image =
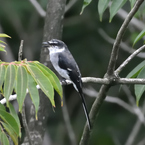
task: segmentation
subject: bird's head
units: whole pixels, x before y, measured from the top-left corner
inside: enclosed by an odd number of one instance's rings
[[[63,51],[67,48],[66,44],[62,41],[57,39],[52,39],[52,40],[45,42],[42,43],[42,46],[49,49],[50,52],[59,52]]]

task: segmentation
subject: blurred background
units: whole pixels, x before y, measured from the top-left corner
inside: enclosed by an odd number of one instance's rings
[[[81,16],[80,13],[83,1],[72,0],[74,3],[70,5],[70,1],[67,1],[66,10],[63,24],[64,24],[62,40],[66,43],[70,51],[71,51],[79,66],[83,77],[93,77],[102,78],[105,74],[109,60],[114,40],[126,14],[131,10],[129,1],[124,6],[113,19],[111,23],[109,23],[109,10],[107,9],[103,16],[102,22],[100,22],[97,7],[98,1],[94,1],[87,7]],[[144,120],[141,120],[144,115],[139,108],[136,107],[133,86],[113,86],[108,93],[108,97],[104,102],[98,115],[96,121],[90,140],[90,145],[145,145],[145,131]],[[13,38],[4,40],[8,44],[6,48],[7,53],[1,52],[0,57],[2,61],[13,61],[17,60],[20,41],[24,40],[23,58],[27,58],[29,60],[39,60],[43,35],[45,13],[40,14],[35,8],[31,1],[32,0],[0,0],[0,33],[5,33]],[[60,103],[59,97],[56,97],[56,104],[55,113],[53,110],[48,121],[48,126],[44,141],[44,145],[50,144],[55,145],[66,145],[70,144],[70,139],[65,127],[64,116]],[[86,120],[79,96],[71,85],[65,87],[66,94],[65,99],[66,105],[68,109],[68,113],[70,118],[70,122],[76,141],[79,142]],[[119,55],[117,66],[118,66],[130,55],[133,50],[132,45],[135,38],[144,27],[144,4],[136,15],[136,19],[130,24],[124,36]],[[100,86],[99,84],[87,83],[83,86],[89,111],[92,105],[92,104],[97,96]],[[126,77],[129,72],[139,63],[144,60],[145,56],[143,52],[139,56],[132,60],[122,72],[119,77]],[[47,0],[36,0],[44,11],[46,11]],[[139,47],[143,44],[143,39],[135,45],[135,49]],[[142,97],[140,104],[141,109],[144,105],[144,98]]]

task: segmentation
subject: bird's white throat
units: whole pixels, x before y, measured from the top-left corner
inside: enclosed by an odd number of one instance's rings
[[[60,48],[56,47],[48,47],[49,50],[51,54],[54,53],[60,53],[64,51],[66,49],[64,47]]]

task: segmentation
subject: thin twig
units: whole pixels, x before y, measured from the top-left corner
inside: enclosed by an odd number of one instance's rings
[[[22,114],[22,120],[24,128],[26,132],[26,136],[27,134],[29,144],[32,145],[31,137],[27,123],[26,119],[25,108],[25,103],[23,103],[22,111],[21,116]],[[22,59],[23,46],[23,42],[24,42],[22,39],[21,41],[18,54],[18,61],[21,61]]]
[[[65,9],[65,13],[78,1],[76,0],[70,0],[68,4],[66,5]]]
[[[94,123],[96,116],[97,115],[102,104],[106,96],[106,94],[108,91],[110,87],[109,85],[102,85],[98,94],[98,96],[94,102],[91,108],[91,110],[89,114],[90,119],[92,127],[93,128]],[[88,125],[87,127],[87,123],[84,128],[83,134],[80,141],[79,145],[88,145],[89,138],[90,136],[91,130],[89,130]]]
[[[133,128],[133,129],[130,134],[125,144],[126,145],[130,145],[135,144],[133,143],[135,139],[138,134],[139,130],[141,126],[141,123],[139,119],[138,119],[134,127]],[[142,109],[143,115],[145,112],[145,101],[144,101]],[[145,125],[145,122],[144,123]]]
[[[63,95],[63,105],[62,110],[65,123],[67,130],[68,135],[70,139],[72,145],[77,145],[76,140],[76,138],[73,130],[71,125],[70,120],[68,113],[67,108],[65,101],[65,97]]]
[[[98,30],[99,34],[103,37],[101,38],[105,39],[108,43],[113,44],[114,44],[115,40],[116,39],[111,38],[103,29],[99,28]],[[123,41],[122,43],[121,41],[120,46],[122,49],[123,50],[131,54],[135,52],[137,50],[135,49],[134,49],[129,46],[125,43]],[[137,56],[137,57],[142,58],[144,59],[145,57],[145,53],[144,52],[140,52]]]
[[[23,45],[24,40],[21,40],[19,49],[18,56],[18,61],[21,61],[22,59],[22,57]]]
[[[144,45],[138,49],[127,58],[115,71],[116,76],[118,76],[118,75],[129,62],[139,53],[144,49],[145,49],[145,45]]]
[[[110,96],[107,96],[105,99],[106,102],[114,103],[122,107],[131,113],[134,114],[139,118],[140,122],[142,122],[145,126],[145,122],[144,122],[145,120],[144,115],[140,108],[136,106],[135,101],[134,104],[130,105],[125,102],[119,98]],[[83,92],[87,95],[93,97],[97,98],[96,97],[98,93],[97,91],[91,88],[92,89],[84,89],[84,90]]]
[[[119,46],[121,42],[122,38],[129,23],[137,11],[144,0],[137,0],[137,1],[132,9],[127,16],[120,29],[118,32],[117,36],[114,43],[110,59],[107,71],[107,75],[109,75],[109,76],[114,74],[114,72],[118,56],[119,50]]]
[[[145,24],[141,21],[138,19],[134,17],[133,17],[130,23],[132,25],[136,28],[141,31],[142,30],[145,28]],[[124,20],[127,16],[128,14],[124,9],[120,9],[117,13],[118,16]]]
[[[26,134],[28,138],[29,145],[33,145],[31,140],[31,136],[29,130],[26,119],[25,108],[25,104],[23,103],[22,111],[21,115],[22,113],[22,118],[23,126],[26,132]]]
[[[135,138],[137,135],[140,129],[141,125],[141,123],[139,119],[138,118],[131,132],[129,137],[126,142],[125,145],[132,145],[135,139]]]
[[[38,0],[29,0],[36,10],[41,17],[45,17],[46,15],[46,13],[37,1]]]

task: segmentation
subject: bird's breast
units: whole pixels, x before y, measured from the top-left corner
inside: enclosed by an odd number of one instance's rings
[[[59,74],[61,76],[66,79],[70,80],[70,78],[68,74],[67,70],[65,70],[59,67],[58,62],[59,61],[58,54],[54,53],[51,53],[50,56],[50,60],[54,68]]]

